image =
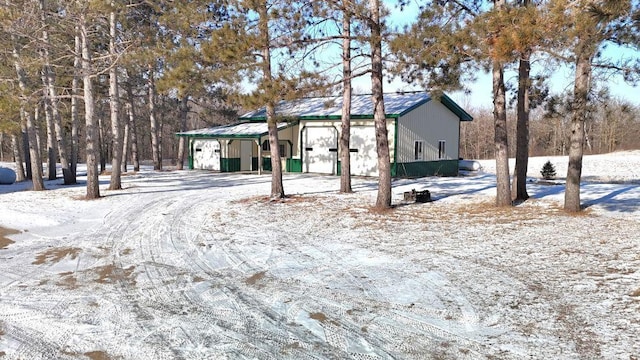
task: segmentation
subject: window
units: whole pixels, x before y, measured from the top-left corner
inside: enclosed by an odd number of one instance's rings
[[[414,160],[423,160],[423,141],[415,141],[414,146]]]
[[[279,144],[280,155],[283,159],[288,157],[287,152],[287,145],[288,145],[287,141],[280,141]],[[262,144],[262,150],[265,151],[270,151],[270,145],[269,140],[265,140]]]
[[[446,142],[445,140],[441,140],[439,141],[438,150],[438,158],[441,159],[445,158],[446,157],[445,146]]]

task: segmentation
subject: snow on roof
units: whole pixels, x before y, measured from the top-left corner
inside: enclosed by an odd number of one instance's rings
[[[222,138],[227,137],[259,137],[268,134],[267,122],[257,123],[243,122],[243,123],[199,129],[177,133],[176,136],[205,137],[209,137],[213,136]],[[277,125],[279,130],[280,130],[292,125],[289,123],[280,123]]]
[[[276,112],[279,116],[299,118],[312,117],[341,117],[342,99],[341,95],[333,97],[327,97],[305,98],[288,101],[280,101],[276,107]],[[388,116],[399,116],[416,107],[431,100],[430,95],[424,92],[418,92],[414,93],[406,93],[384,94],[385,111]],[[351,116],[373,116],[373,105],[371,99],[371,95],[356,95],[352,96]],[[240,119],[250,119],[254,120],[266,118],[266,110],[263,106],[263,108],[250,112],[241,116]]]

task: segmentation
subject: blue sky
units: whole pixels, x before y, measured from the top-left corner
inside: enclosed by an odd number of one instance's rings
[[[476,81],[467,86],[471,89],[471,94],[455,93],[448,94],[461,105],[479,108],[492,106],[492,87],[490,74],[482,73],[477,76]],[[640,106],[640,87],[626,84],[621,76],[610,76],[603,84],[602,80],[594,82],[595,86],[606,84],[614,97],[618,97]],[[418,14],[418,6],[416,1],[412,1],[402,12],[394,6],[398,0],[386,0],[385,3],[391,12],[389,23],[393,26],[401,26],[414,22]],[[553,94],[571,93],[573,84],[573,71],[567,66],[562,66],[554,73],[551,79],[551,90]],[[611,46],[605,50],[604,56],[614,60],[623,57],[639,57],[640,53]],[[404,90],[422,90],[418,87],[397,80],[393,80],[391,84],[385,82],[385,92],[392,92]],[[363,90],[370,89],[370,78],[367,76],[354,81],[354,88]],[[515,78],[516,73],[508,73],[504,75],[507,80]],[[532,73],[541,69],[534,64],[532,68]]]

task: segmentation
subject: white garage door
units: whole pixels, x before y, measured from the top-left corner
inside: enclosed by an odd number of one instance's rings
[[[350,162],[352,175],[367,176],[378,176],[377,157],[375,135],[375,130],[373,126],[352,126],[350,133]]]
[[[193,142],[193,161],[194,169],[211,170],[220,171],[220,144],[217,140],[207,139],[195,139]]]
[[[338,158],[337,145],[337,130],[333,127],[305,127],[302,132],[303,142],[303,172],[329,174],[334,174],[336,170]]]

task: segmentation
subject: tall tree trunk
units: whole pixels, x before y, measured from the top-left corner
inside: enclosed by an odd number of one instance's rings
[[[506,109],[506,94],[504,80],[504,69],[501,61],[494,59],[492,63],[493,92],[494,114],[494,124],[495,134],[494,138],[495,146],[496,174],[496,185],[497,191],[496,202],[496,206],[511,206],[512,204],[510,185],[510,178],[508,158],[508,137]],[[494,0],[494,6],[500,11],[505,5],[505,0]]]
[[[98,146],[99,152],[98,150],[99,158],[99,173],[102,174],[106,171],[106,161],[108,149],[107,151],[107,145],[105,139],[105,133],[103,117],[102,118],[103,113],[99,112],[97,115],[98,123]]]
[[[138,142],[136,120],[134,103],[134,99],[133,90],[130,84],[127,88],[127,109],[129,117],[129,121],[131,133],[131,157],[133,166],[133,170],[136,172],[140,170],[140,165],[138,147]]]
[[[282,175],[281,155],[280,153],[276,113],[273,98],[276,94],[272,93],[267,93],[266,111],[271,160],[272,172],[271,193],[270,195],[271,199],[279,199],[285,197]],[[262,67],[263,77],[262,81],[268,84],[267,91],[272,91],[272,86],[273,78],[271,66],[271,41],[269,29],[269,16],[266,2],[261,2],[259,10],[259,29],[262,40]]]
[[[28,100],[24,95],[27,91],[27,86],[28,80],[25,72],[21,64],[19,52],[17,48],[17,40],[12,36],[12,40],[14,47],[12,53],[15,68],[18,79],[18,84],[23,96],[21,107],[21,116],[27,136],[28,153],[29,153],[31,173],[31,178],[33,185],[33,190],[39,191],[45,189],[43,179],[42,163],[37,138],[37,129],[32,115],[26,108],[28,105]]]
[[[62,121],[58,105],[57,92],[51,81],[49,87],[49,91],[51,99],[51,107],[56,139],[56,150],[57,150],[61,166],[64,183],[66,185],[76,184],[75,175],[71,175],[71,168],[68,157],[67,148],[67,143],[62,125]]]
[[[154,170],[162,170],[162,166],[161,162],[160,151],[159,139],[158,124],[157,118],[155,112],[155,91],[154,72],[152,66],[153,65],[149,65],[148,94],[148,99],[151,140],[153,162],[154,166]]]
[[[54,180],[57,178],[56,170],[57,156],[57,152],[55,148],[55,130],[53,122],[53,118],[51,100],[49,90],[49,80],[50,74],[48,54],[48,34],[45,22],[45,9],[44,0],[39,0],[41,15],[42,37],[43,45],[40,51],[41,57],[44,65],[41,71],[41,80],[43,85],[42,98],[42,105],[44,110],[45,118],[47,142],[47,158],[48,180]]]
[[[29,136],[26,124],[26,118],[23,111],[20,112],[21,118],[21,129],[22,145],[22,149],[24,156],[25,167],[26,179],[32,180],[32,172],[31,155],[29,149],[30,149],[29,142]]]
[[[377,155],[378,155],[378,190],[376,203],[376,207],[380,209],[390,208],[392,200],[391,191],[391,167],[388,135],[386,117],[384,104],[383,85],[382,46],[382,32],[380,18],[380,0],[369,0],[371,16],[370,22],[371,32],[371,49],[372,53],[371,62],[372,70],[371,74],[372,92],[372,100],[373,104]]]
[[[566,188],[564,202],[564,210],[571,212],[578,212],[581,210],[580,191],[580,186],[585,137],[585,130],[584,130],[591,76],[592,69],[591,60],[592,54],[590,51],[582,50],[577,54],[575,75],[573,111],[570,128],[571,132],[570,139],[569,158],[568,169],[566,179]]]
[[[187,130],[188,104],[188,95],[183,95],[179,105],[179,114],[180,132],[183,132]],[[184,166],[184,161],[186,150],[185,141],[185,137],[180,136],[178,141],[178,149],[176,169],[179,170],[183,170]]]
[[[352,193],[350,162],[350,120],[352,91],[351,80],[352,73],[351,64],[351,14],[348,8],[350,0],[343,0],[342,7],[343,5],[342,34],[343,38],[342,51],[343,75],[343,98],[341,124],[340,148],[341,160],[341,170],[340,193]]]
[[[43,178],[42,160],[41,160],[39,144],[37,137],[37,130],[35,124],[35,120],[33,115],[24,109],[22,111],[26,120],[27,131],[29,138],[29,150],[31,161],[32,176],[33,190],[40,191],[45,189]]]
[[[518,93],[517,98],[516,151],[516,162],[514,172],[513,186],[514,194],[514,200],[519,201],[526,201],[529,197],[526,186],[526,180],[528,168],[529,146],[529,122],[530,104],[529,100],[530,78],[530,61],[531,51],[527,50],[522,56],[519,62]]]
[[[129,150],[130,128],[130,122],[128,118],[125,118],[124,123],[124,128],[122,148],[122,154],[121,169],[122,173],[127,173],[127,164],[129,156]]]
[[[54,180],[58,177],[56,173],[57,153],[55,147],[55,130],[53,122],[53,116],[52,114],[50,100],[47,94],[46,88],[42,90],[44,90],[45,94],[43,97],[43,105],[45,116],[46,131],[47,141],[47,157],[48,179],[50,180]],[[44,76],[43,79],[44,82]]]
[[[81,40],[79,27],[75,26],[74,47],[75,51],[74,62],[74,72],[72,80],[72,87],[71,91],[72,95],[71,100],[71,149],[70,172],[70,181],[75,184],[77,180],[77,164],[79,156],[79,132],[78,128],[79,124],[79,103],[78,99],[80,91],[79,90],[79,79],[81,72],[82,61],[81,54],[82,49],[81,44]]]
[[[508,157],[508,143],[506,111],[506,95],[504,81],[503,65],[498,61],[494,61],[493,68],[494,117],[495,137],[496,183],[497,190],[496,203],[497,206],[512,206],[510,186],[510,179]]]
[[[55,132],[55,149],[59,157],[65,186],[75,183],[75,176],[72,176],[67,153],[67,146],[63,130],[56,87],[55,86],[55,74],[50,63],[50,57],[49,52],[50,42],[47,25],[45,1],[40,0],[39,4],[41,13],[42,34],[43,48],[41,52],[44,64],[43,69],[43,83],[45,87],[45,106],[49,106],[50,114]]]
[[[98,132],[96,128],[95,113],[95,104],[93,90],[93,85],[91,77],[92,67],[90,50],[91,46],[87,31],[85,18],[82,15],[80,23],[80,28],[82,55],[82,76],[84,88],[85,117],[86,131],[86,156],[87,176],[86,199],[95,199],[100,197],[99,180],[96,143],[98,142]]]
[[[21,182],[25,180],[25,172],[23,164],[23,158],[22,153],[23,149],[20,143],[20,139],[17,135],[12,133],[11,136],[11,141],[13,152],[14,160],[16,168],[16,181]]]
[[[122,154],[123,150],[122,145],[122,134],[121,123],[119,113],[118,69],[117,65],[113,64],[109,71],[109,90],[111,122],[112,138],[112,166],[109,190],[118,190],[122,189],[121,180],[121,170]],[[115,43],[116,35],[116,14],[113,8],[115,5],[114,1],[111,1],[112,9],[109,18],[110,30],[109,51],[113,62],[117,56],[117,52]]]
[[[38,125],[42,123],[41,121],[40,114],[40,106],[34,106],[33,109],[33,121],[35,133],[36,147],[42,156],[42,148],[43,150],[42,144],[41,133],[40,129]],[[41,162],[40,165],[43,165],[42,161],[43,161],[42,157],[40,158]],[[44,173],[44,171],[41,172]]]

